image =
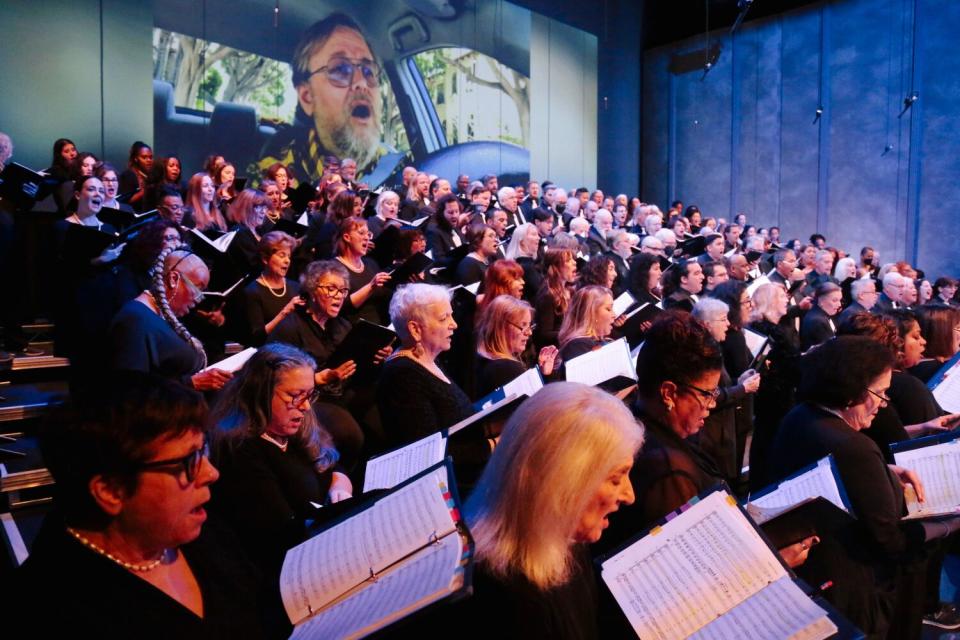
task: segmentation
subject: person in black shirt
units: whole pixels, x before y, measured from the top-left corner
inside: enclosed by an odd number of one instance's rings
[[[466,228],[465,240],[470,249],[470,253],[457,265],[457,282],[466,286],[474,283],[483,281],[485,272],[491,260],[497,255],[497,235],[493,229],[481,223],[475,223]]]
[[[800,330],[801,346],[804,351],[822,343],[836,334],[836,318],[841,306],[842,291],[839,285],[830,281],[824,281],[816,287],[814,295],[814,305],[803,317]]]
[[[119,193],[128,196],[126,200],[136,211],[144,211],[144,199],[147,180],[153,165],[153,152],[150,146],[141,141],[135,141],[130,149],[128,167],[121,175],[119,179]]]
[[[259,614],[265,607],[258,575],[229,533],[207,520],[206,505],[219,474],[208,458],[206,406],[201,395],[172,381],[130,372],[108,378],[88,395],[76,396],[69,412],[41,436],[44,459],[56,481],[57,511],[48,515],[28,559],[15,575],[10,590],[8,623],[38,637],[84,637],[115,638],[144,637],[213,638],[264,637],[265,631]],[[58,602],[56,614],[51,615],[50,602]]]
[[[593,350],[608,342],[616,319],[613,310],[613,296],[608,288],[596,285],[589,285],[576,291],[570,300],[570,304],[558,334],[560,355],[564,362]]]
[[[486,304],[479,318],[476,330],[477,342],[477,354],[475,383],[476,387],[475,399],[482,398],[525,372],[528,367],[522,360],[535,327],[532,321],[533,309],[529,304],[510,295],[499,295]],[[537,361],[542,376],[548,377],[552,374],[558,351],[556,347],[551,345],[540,350]]]
[[[390,294],[385,285],[391,280],[390,274],[380,268],[374,260],[366,256],[370,243],[370,233],[365,219],[361,217],[350,217],[341,222],[337,234],[335,248],[336,260],[346,268],[349,274],[348,281],[350,293],[344,305],[343,316],[353,324],[360,318],[385,326],[389,323],[387,310]]]
[[[268,335],[297,307],[305,302],[298,296],[299,284],[286,277],[290,267],[292,253],[296,245],[296,240],[287,234],[279,231],[270,231],[262,237],[259,244],[259,255],[263,268],[262,274],[244,289],[236,307],[228,310],[228,318],[240,317],[241,322],[234,323],[242,343],[252,346],[261,346],[266,340]]]

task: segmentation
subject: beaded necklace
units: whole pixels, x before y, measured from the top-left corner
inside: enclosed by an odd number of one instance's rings
[[[285,296],[287,289],[287,283],[285,277],[283,280],[282,290],[279,294],[275,292],[274,288],[269,284],[263,276],[258,278],[258,282],[267,288],[270,293],[275,297],[281,298]]]
[[[163,564],[171,564],[176,558],[178,553],[176,549],[164,549],[158,558],[149,562],[140,564],[129,563],[117,557],[94,543],[71,527],[65,529],[77,540],[86,547],[107,558],[119,565],[131,571],[138,572],[147,572],[152,570]]]

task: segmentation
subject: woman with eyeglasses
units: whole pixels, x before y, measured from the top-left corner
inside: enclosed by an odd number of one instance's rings
[[[206,369],[208,363],[203,346],[179,320],[198,304],[209,281],[209,270],[199,257],[185,249],[165,247],[159,254],[150,272],[151,282],[150,287],[125,304],[113,319],[109,331],[109,351],[108,358],[112,370],[143,371],[178,380],[200,391],[219,390],[231,377],[230,373],[216,368]]]
[[[491,300],[479,314],[476,331],[477,347],[475,386],[475,399],[482,398],[525,372],[529,367],[524,361],[524,355],[527,350],[528,342],[536,327],[533,321],[533,309],[528,303],[513,295],[499,295]],[[541,373],[545,378],[552,374],[559,351],[555,346],[549,345],[540,350],[537,361]]]
[[[824,595],[869,637],[919,638],[922,612],[925,542],[947,536],[960,526],[958,517],[928,521],[902,521],[906,513],[905,496],[911,492],[923,501],[923,479],[909,469],[888,464],[876,443],[865,434],[881,407],[887,404],[895,360],[888,347],[867,336],[843,335],[822,345],[803,357],[801,378],[797,393],[800,403],[787,414],[776,433],[767,462],[771,477],[776,481],[826,456],[832,454],[857,521],[838,535],[841,551],[833,554],[833,544],[813,551],[801,577],[816,585],[831,579],[835,585]],[[837,568],[837,557],[844,562],[843,569]]]
[[[238,266],[243,265],[243,269],[247,272],[256,272],[261,266],[259,251],[260,235],[257,229],[264,223],[269,206],[269,202],[266,196],[262,191],[251,189],[245,189],[233,199],[228,208],[227,219],[233,229],[237,232],[228,249],[228,253]]]
[[[361,418],[373,402],[370,391],[364,387],[356,388],[348,383],[357,370],[357,363],[349,360],[334,367],[327,367],[328,360],[350,331],[351,323],[341,315],[349,295],[349,273],[338,260],[316,261],[307,266],[300,278],[300,294],[307,302],[287,315],[268,336],[268,341],[284,343],[297,347],[311,356],[317,365],[314,381],[319,390],[324,409],[329,417],[323,422],[333,436],[346,467],[351,468],[356,461],[364,441],[364,435],[355,417]],[[374,364],[378,364],[391,353],[390,347],[384,347],[374,359]]]
[[[314,408],[318,395],[315,384],[315,362],[309,355],[289,345],[274,343],[262,347],[244,365],[218,398],[212,410],[213,421],[216,426],[218,462],[223,477],[214,492],[214,509],[233,525],[249,555],[264,571],[271,583],[277,578],[286,550],[302,541],[306,533],[307,520],[316,520],[323,513],[315,506],[338,502],[352,496],[354,487],[338,465],[339,453]]]
[[[637,498],[636,502],[610,517],[610,528],[604,539],[605,548],[613,548],[655,523],[722,479],[722,474],[712,459],[691,443],[691,438],[701,431],[721,392],[722,359],[719,345],[705,326],[685,312],[667,311],[655,320],[639,353],[637,368],[638,378],[638,394],[634,409],[635,416],[645,426],[646,440],[635,460],[630,476]],[[817,541],[812,537],[780,550],[781,557],[792,567],[803,563],[810,547]]]
[[[133,211],[133,208],[124,203],[120,203],[117,199],[119,182],[117,170],[110,163],[102,162],[96,168],[95,175],[100,179],[104,186],[105,194],[105,198],[102,206],[117,209],[124,211]]]
[[[207,517],[206,506],[219,473],[207,457],[207,409],[201,395],[170,380],[135,372],[107,377],[90,395],[75,396],[65,414],[41,433],[41,447],[46,465],[56,480],[56,510],[47,516],[26,563],[13,575],[6,624],[37,637],[125,637],[212,638],[263,637],[260,613],[265,606],[256,572],[241,550],[234,534]],[[50,611],[50,602],[57,602],[57,612]]]
[[[390,274],[380,268],[374,260],[366,256],[371,244],[371,236],[365,219],[361,217],[350,217],[340,222],[335,249],[335,259],[345,267],[349,274],[348,283],[350,293],[345,303],[344,315],[352,324],[361,319],[385,326],[389,324],[388,308],[391,291],[384,286],[391,280]]]

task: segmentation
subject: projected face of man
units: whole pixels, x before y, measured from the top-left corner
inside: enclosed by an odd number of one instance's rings
[[[322,46],[315,49],[309,59],[308,72],[313,72],[306,81],[297,87],[300,106],[307,115],[312,117],[321,143],[326,149],[340,157],[355,158],[359,166],[365,166],[374,158],[381,136],[380,125],[380,92],[379,81],[372,88],[357,65],[360,61],[375,65],[373,55],[361,34],[355,30],[338,26]],[[340,87],[332,83],[330,72],[318,71],[352,63],[355,67],[347,87]]]

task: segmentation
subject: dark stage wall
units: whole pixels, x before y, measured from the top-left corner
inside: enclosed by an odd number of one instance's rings
[[[960,60],[955,43],[960,27],[960,4],[936,0],[848,0],[818,3],[774,18],[744,23],[732,38],[725,32],[711,33],[710,40],[723,44],[720,59],[705,78],[700,70],[674,74],[667,69],[672,55],[703,48],[704,36],[645,52],[643,70],[642,198],[661,205],[675,198],[698,205],[709,215],[728,217],[743,210],[753,224],[781,226],[784,239],[819,231],[833,244],[852,252],[869,243],[879,250],[883,261],[905,258],[916,262],[930,274],[957,273],[953,206],[960,195],[960,138],[957,117],[960,113]],[[899,119],[904,99],[914,89],[920,99]],[[814,124],[818,104],[823,107],[823,116]]]

